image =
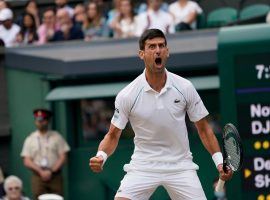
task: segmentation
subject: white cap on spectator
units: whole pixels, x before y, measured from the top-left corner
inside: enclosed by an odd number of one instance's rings
[[[5,8],[1,10],[0,13],[0,21],[11,20],[13,18],[13,14],[11,10],[9,8]]]
[[[38,200],[63,200],[63,197],[59,195],[55,194],[43,194],[38,196]]]

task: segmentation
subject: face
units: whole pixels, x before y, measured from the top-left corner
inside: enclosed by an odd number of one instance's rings
[[[154,10],[159,10],[162,4],[162,0],[148,0],[148,3],[150,7]]]
[[[71,20],[67,11],[65,10],[59,10],[57,13],[57,22],[58,22],[60,26],[68,24],[72,21]]]
[[[32,1],[27,5],[26,10],[26,11],[32,13],[34,11],[38,10],[36,3],[33,1]]]
[[[132,10],[131,4],[129,0],[122,0],[120,6],[120,12],[123,14],[127,15],[131,13],[131,8]]]
[[[3,0],[1,0],[0,3],[0,10],[5,9],[3,8],[7,8],[7,5],[5,1]]]
[[[95,18],[97,14],[97,9],[96,4],[92,3],[91,2],[88,6],[87,13],[88,17],[91,19]]]
[[[33,26],[33,22],[34,23],[32,19],[29,15],[25,15],[23,20],[25,27],[29,28]]]
[[[54,24],[55,22],[55,15],[53,11],[50,10],[46,11],[43,15],[43,22],[48,25]]]
[[[55,4],[60,7],[62,7],[66,5],[67,4],[67,0],[55,0]]]
[[[165,39],[163,38],[158,37],[156,38],[146,40],[144,50],[140,50],[139,53],[139,57],[144,61],[146,69],[153,73],[163,73],[165,68],[165,66],[167,59],[169,56],[169,51],[167,45],[166,47]]]
[[[46,131],[47,130],[49,125],[49,121],[45,119],[43,120],[35,120],[35,124],[38,130],[42,131]]]
[[[21,195],[21,189],[17,183],[12,183],[12,182],[8,185],[7,189],[6,194],[7,192],[6,196],[7,194],[8,199],[19,199]]]
[[[77,5],[74,10],[74,15],[76,23],[77,22],[82,22],[84,19],[86,14],[85,7],[82,5]]]

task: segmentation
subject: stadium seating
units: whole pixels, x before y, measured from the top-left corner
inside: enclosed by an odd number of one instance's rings
[[[246,7],[245,8],[241,10],[239,18],[241,19],[239,20],[243,20],[252,18],[264,15],[267,16],[265,15],[269,12],[270,8],[268,5],[262,4],[256,4],[254,5],[253,5]]]
[[[233,8],[229,7],[223,7],[225,8],[220,8],[209,13],[207,17],[207,27],[217,27],[224,26],[229,23],[234,21],[237,20],[237,10]]]

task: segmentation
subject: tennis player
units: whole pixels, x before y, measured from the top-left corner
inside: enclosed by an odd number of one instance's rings
[[[176,200],[205,200],[206,197],[196,172],[199,168],[192,160],[192,154],[190,150],[187,130],[185,122],[186,112],[192,122],[194,122],[202,142],[212,157],[221,178],[226,181],[232,177],[232,172],[230,169],[225,173],[222,168],[223,159],[218,142],[212,130],[207,121],[206,116],[209,114],[197,92],[191,82],[181,77],[166,70],[165,66],[169,53],[166,39],[162,31],[155,29],[148,29],[141,36],[139,42],[139,57],[144,61],[145,69],[143,73],[121,91],[120,91],[115,100],[115,112],[112,118],[110,128],[108,132],[100,144],[96,156],[91,158],[89,165],[93,172],[101,172],[108,156],[112,155],[116,148],[122,131],[129,120],[135,133],[134,143],[135,147],[130,163],[123,166],[126,173],[116,194],[115,200],[148,200],[158,186],[163,186],[167,191],[171,199]]]

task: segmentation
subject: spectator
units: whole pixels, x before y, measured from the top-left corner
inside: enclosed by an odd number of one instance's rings
[[[266,17],[266,23],[270,23],[270,13],[269,11]]]
[[[113,0],[113,9],[109,10],[108,15],[107,24],[110,25],[113,20],[119,15],[120,11],[120,0]]]
[[[23,19],[25,15],[25,13],[29,13],[33,15],[34,19],[35,19],[36,27],[39,27],[40,25],[40,18],[38,6],[36,1],[34,0],[28,0],[26,4],[25,9],[22,15],[21,15],[17,18],[16,23],[20,26],[24,25],[23,24]]]
[[[67,10],[70,17],[71,18],[73,18],[74,13],[74,9],[68,5],[68,0],[55,0],[56,9],[58,12],[58,10],[63,8]]]
[[[202,10],[196,2],[188,0],[179,0],[169,5],[169,12],[173,15],[175,28],[176,28],[176,31],[187,30],[195,29],[196,27],[196,23],[197,15],[202,13]]]
[[[3,186],[4,181],[4,177],[1,167],[0,168],[0,198],[4,196],[5,194]]]
[[[0,11],[0,24],[1,22],[0,29],[0,40],[1,38],[4,42],[6,47],[11,47],[15,45],[16,43],[16,37],[17,35],[20,31],[20,27],[16,24],[13,23],[13,15],[12,11],[8,8],[5,8]]]
[[[147,3],[141,3],[138,8],[137,11],[138,14],[140,14],[147,11],[148,6]],[[160,8],[162,8],[160,9],[166,12],[168,12],[168,3],[167,2],[163,2]]]
[[[79,27],[74,26],[73,22],[67,10],[63,8],[59,10],[58,10],[56,15],[57,21],[59,25],[59,30],[55,32],[54,36],[53,37],[50,41],[63,41],[79,39],[83,39],[84,37],[83,33]]]
[[[120,12],[118,16],[113,20],[111,24],[111,28],[113,29],[113,36],[116,38],[124,38],[133,37],[135,36],[136,24],[135,18],[134,7],[132,1],[133,0],[121,0],[120,3]]]
[[[22,181],[16,176],[10,175],[12,176],[7,177],[4,182],[4,189],[6,193],[6,195],[2,198],[0,198],[0,200],[29,200],[29,198],[23,196],[22,192],[23,186]]]
[[[0,0],[0,11],[5,8],[10,8],[10,5],[8,4],[9,3],[4,0]]]
[[[33,15],[29,13],[25,13],[23,17],[23,23],[21,27],[21,30],[17,36],[17,39],[16,39],[19,44],[31,44],[39,40],[38,39],[36,24],[35,19]]]
[[[49,129],[49,124],[52,114],[49,110],[45,109],[35,109],[33,112],[35,120],[35,124],[37,128],[37,130],[27,137],[24,143],[21,155],[23,157],[24,165],[33,171],[32,180],[32,191],[36,200],[40,194],[53,193],[63,195],[63,178],[61,174],[61,170],[64,164],[67,157],[67,153],[70,149],[68,145],[61,135],[57,132]]]
[[[73,20],[75,25],[81,28],[84,21],[86,17],[86,9],[84,5],[82,4],[77,4],[74,9],[74,11]]]
[[[48,8],[48,9],[44,11],[43,16],[43,22],[40,27],[39,27],[37,31],[39,40],[38,39],[38,44],[44,44],[48,42],[48,41],[52,39],[55,33],[58,29],[56,25],[56,21],[55,10],[52,8]]]
[[[105,18],[103,16],[101,8],[94,2],[89,2],[87,6],[87,17],[86,17],[82,27],[83,32],[84,32],[86,42],[87,41],[89,41],[94,38],[101,37],[108,37],[109,33]]]
[[[162,0],[148,0],[147,3],[148,3],[148,7],[147,11],[142,13],[137,16],[137,25],[136,27],[135,36],[139,37],[146,29],[151,29],[153,28],[162,30],[165,34],[168,33],[174,33],[175,31],[172,16],[168,13],[161,10]]]

